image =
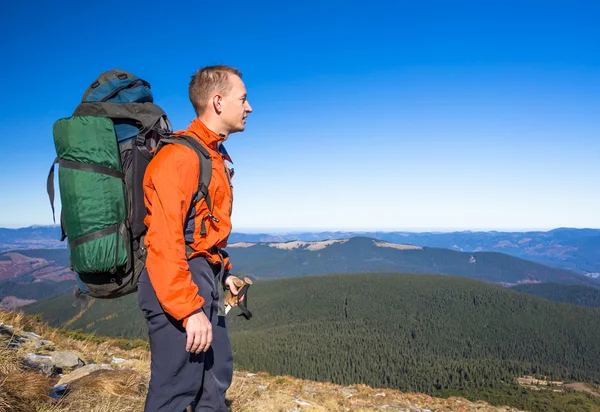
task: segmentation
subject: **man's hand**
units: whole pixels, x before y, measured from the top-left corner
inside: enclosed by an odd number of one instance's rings
[[[197,354],[201,352],[206,352],[209,348],[212,342],[213,337],[212,332],[212,327],[211,323],[203,311],[189,316],[186,326],[187,340],[186,347],[186,351]]]
[[[243,281],[236,277],[231,275],[226,278],[225,283],[228,287],[231,292],[234,296],[237,296],[239,292],[237,287],[236,284],[240,286],[244,285],[243,284]],[[237,302],[233,302],[232,305],[233,307],[237,306]],[[243,300],[244,296],[242,296],[241,300]]]

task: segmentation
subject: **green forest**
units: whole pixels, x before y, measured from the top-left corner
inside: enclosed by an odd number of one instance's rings
[[[519,285],[512,288],[514,290],[544,298],[552,301],[568,303],[575,305],[582,306],[600,308],[600,289],[582,285],[564,285],[553,283],[540,283],[538,284],[529,284]]]
[[[600,406],[600,400],[584,394],[571,395],[575,400],[551,392],[535,393],[515,386],[515,378],[526,375],[546,376],[556,380],[600,383],[600,310],[553,302],[479,281],[452,276],[359,274],[355,275],[331,275],[255,282],[249,293],[249,307],[255,316],[249,321],[237,316],[238,310],[233,308],[228,317],[236,368],[348,385],[356,383],[421,392],[439,396],[460,395],[533,410],[588,410],[586,405]],[[116,300],[96,302],[69,327],[105,335],[146,339],[146,325],[137,306],[137,295]],[[65,297],[28,306],[27,313],[45,312],[45,318],[59,327],[78,313],[70,296],[69,309],[65,310]],[[566,409],[562,403],[566,398],[578,404],[574,409]]]
[[[0,297],[11,296],[17,296],[22,299],[27,299],[40,300],[47,299],[73,291],[75,282],[73,280],[69,280],[58,282],[50,281],[46,281],[26,283],[22,283],[22,279],[14,280],[11,279],[7,280],[0,280]]]
[[[570,381],[600,382],[600,310],[553,303],[496,286],[463,278],[428,275],[351,275],[317,278],[287,279],[262,283],[251,292],[250,303],[254,316],[251,321],[231,316],[230,323],[235,359],[239,368],[344,384],[363,383],[377,387],[389,387],[438,395],[457,393],[477,395],[500,404],[510,401],[511,405],[534,408],[530,403],[534,397],[521,397],[513,379],[525,375],[535,375]]]

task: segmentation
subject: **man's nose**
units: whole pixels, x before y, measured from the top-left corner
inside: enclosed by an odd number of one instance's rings
[[[249,103],[247,101],[246,104],[246,111],[248,112],[252,112],[252,109]]]

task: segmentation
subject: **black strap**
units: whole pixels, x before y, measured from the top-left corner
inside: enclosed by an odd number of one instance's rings
[[[55,196],[54,185],[54,173],[55,165],[60,162],[59,161],[58,157],[57,157],[52,164],[48,175],[47,182],[47,191],[49,198],[52,210],[53,221],[55,224],[55,213],[54,200]]]
[[[67,236],[66,233],[66,226],[64,220],[63,210],[61,210],[60,224],[61,228],[61,236],[60,240],[61,242],[64,241]]]
[[[78,246],[84,243],[98,239],[109,235],[113,233],[119,233],[120,227],[123,223],[117,223],[106,228],[83,235],[75,239],[69,243],[71,250]]]
[[[125,178],[125,174],[117,170],[102,166],[89,164],[78,162],[64,160],[60,159],[58,162],[61,167],[73,169],[80,170],[108,175],[116,178],[123,179]]]
[[[248,299],[247,293],[250,286],[249,284],[245,283],[243,287],[238,291],[238,306],[242,313],[237,316],[243,316],[248,320],[252,317],[252,313],[247,309]],[[241,299],[244,298],[243,300]]]
[[[52,210],[53,222],[56,223],[54,202],[55,198],[54,181],[55,165],[58,164],[62,167],[98,173],[109,175],[120,179],[124,179],[125,175],[121,172],[103,166],[93,165],[70,161],[63,160],[56,158],[53,163],[50,169],[47,180],[47,191]],[[60,241],[64,241],[67,236],[63,212],[61,209],[60,226],[61,224],[61,237]],[[75,242],[82,238],[82,236],[74,241]],[[75,244],[78,245],[84,241],[79,242]],[[75,248],[72,241],[71,246]]]
[[[164,138],[159,141],[155,155],[167,144],[181,144],[191,149],[197,154],[200,165],[200,170],[198,188],[191,201],[190,208],[204,198],[210,213],[212,216],[212,202],[209,194],[208,189],[212,175],[212,162],[209,151],[197,140],[191,136],[179,135],[176,137]],[[201,235],[206,235],[206,227],[205,220],[201,219]],[[186,245],[186,250],[188,258],[194,251],[190,245]],[[221,278],[222,274],[218,276]]]
[[[161,139],[157,151],[165,145],[174,143],[177,144],[182,144],[190,148],[195,151],[199,158],[200,166],[200,174],[199,178],[198,189],[192,201],[192,205],[198,202],[204,197],[210,213],[212,213],[212,202],[209,194],[208,189],[212,175],[212,163],[210,155],[208,151],[199,141],[192,137],[184,135],[181,135],[177,137]]]
[[[135,144],[138,149],[147,160],[149,161],[152,159],[152,155],[146,145],[146,136],[142,134],[138,134],[136,138],[134,140]]]

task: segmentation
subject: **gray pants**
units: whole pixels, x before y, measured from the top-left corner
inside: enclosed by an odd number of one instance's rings
[[[211,266],[203,256],[188,261],[193,280],[199,288],[199,293],[205,300],[203,309],[212,324],[213,340],[209,351],[198,354],[191,354],[186,351],[186,332],[180,323],[164,312],[158,300],[145,269],[140,277],[138,292],[139,305],[147,321],[151,353],[151,377],[145,405],[145,412],[221,411],[230,411],[225,402],[225,394],[232,382],[233,360],[225,318],[218,316],[218,296],[217,281],[218,267]]]

